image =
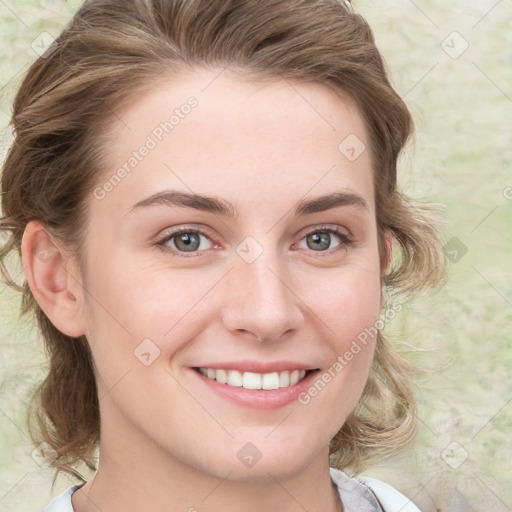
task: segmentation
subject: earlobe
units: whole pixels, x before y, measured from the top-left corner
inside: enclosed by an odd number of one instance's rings
[[[58,330],[71,337],[78,337],[85,334],[85,326],[82,318],[83,296],[82,289],[73,258],[67,255],[63,249],[49,233],[41,221],[30,221],[27,226],[23,235],[21,247],[23,268],[29,285],[35,299],[46,315]]]

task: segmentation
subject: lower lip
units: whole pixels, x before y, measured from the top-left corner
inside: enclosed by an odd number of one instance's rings
[[[203,375],[197,370],[191,369],[193,373],[213,391],[222,397],[229,400],[238,405],[253,408],[267,410],[277,409],[285,406],[297,400],[299,395],[307,390],[315,379],[320,370],[309,371],[303,379],[296,384],[291,386],[270,390],[262,390],[246,389],[242,387],[235,387],[220,383]]]

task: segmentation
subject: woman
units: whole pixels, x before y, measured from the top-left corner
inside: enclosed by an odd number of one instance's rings
[[[390,311],[401,309],[397,301],[386,311],[384,287],[407,293],[438,284],[444,268],[434,214],[425,206],[413,206],[398,192],[396,161],[413,128],[408,109],[390,85],[368,24],[345,3],[334,0],[221,1],[151,0],[87,0],[57,40],[30,69],[15,100],[13,123],[16,136],[3,168],[3,230],[11,232],[0,258],[17,249],[21,255],[25,274],[23,311],[34,311],[49,352],[50,369],[33,402],[39,428],[32,436],[56,469],[81,477],[75,466],[84,461],[96,473],[90,479],[67,489],[45,511],[192,510],[418,510],[409,500],[383,482],[352,477],[375,460],[409,444],[416,427],[415,406],[408,379],[411,368],[380,333]]]

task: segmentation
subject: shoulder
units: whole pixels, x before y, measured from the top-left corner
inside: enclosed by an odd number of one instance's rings
[[[330,467],[332,480],[338,488],[342,501],[349,512],[353,510],[361,510],[391,512],[421,512],[412,501],[390,485],[376,479],[367,477],[362,477],[352,478],[342,471]]]
[[[408,498],[390,485],[377,479],[366,477],[360,477],[358,480],[371,489],[376,496],[383,508],[387,512],[421,512],[419,508]]]
[[[71,497],[74,492],[85,484],[86,482],[74,485],[68,488],[60,494],[53,498],[49,503],[43,510],[42,512],[74,512],[72,505]]]

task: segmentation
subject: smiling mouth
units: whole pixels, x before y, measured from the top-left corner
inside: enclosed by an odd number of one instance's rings
[[[242,387],[246,389],[252,389],[271,390],[293,386],[305,378],[305,376],[312,370],[298,370],[274,372],[263,374],[251,372],[242,372],[237,370],[219,369],[205,368],[194,368],[203,375],[208,378],[231,387]]]

